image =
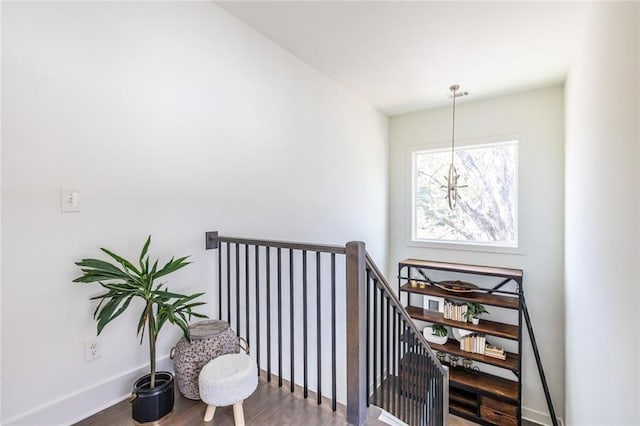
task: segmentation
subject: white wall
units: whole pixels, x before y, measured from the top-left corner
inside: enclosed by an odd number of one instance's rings
[[[569,425],[623,425],[638,424],[640,393],[638,386],[640,351],[638,336],[638,275],[640,230],[638,226],[640,193],[639,180],[640,139],[638,97],[640,93],[640,6],[636,3],[597,3],[592,4],[581,47],[571,68],[566,87],[566,285],[566,414]],[[610,350],[600,351],[606,345]]]
[[[524,270],[524,288],[545,370],[558,417],[562,417],[564,400],[563,383],[564,356],[563,339],[563,88],[556,87],[482,101],[458,103],[456,113],[456,141],[471,141],[487,138],[511,140],[514,136],[520,140],[519,148],[520,164],[519,175],[520,237],[523,243],[523,254],[512,254],[413,247],[408,244],[410,236],[410,171],[408,165],[409,148],[416,145],[430,145],[451,142],[451,107],[420,112],[392,117],[390,121],[390,237],[389,270],[396,274],[398,260],[413,258],[520,268]],[[533,420],[549,423],[548,413],[532,350],[527,336],[524,344],[523,415]]]
[[[343,244],[349,240],[365,240],[376,261],[386,264],[387,192],[387,118],[211,3],[25,3],[2,2],[2,231],[2,423],[28,424],[43,414],[51,425],[73,421],[128,393],[132,379],[147,360],[147,349],[137,345],[133,311],[119,319],[102,333],[103,359],[84,363],[82,340],[96,334],[89,297],[99,290],[70,282],[79,273],[73,262],[85,256],[98,256],[100,245],[112,248],[132,257],[149,233],[154,235],[153,252],[163,258],[190,253],[195,263],[171,278],[169,285],[180,291],[211,290],[214,253],[204,253],[204,231],[215,230],[231,235]],[[59,189],[74,186],[82,192],[82,212],[61,214],[59,204]],[[168,328],[160,338],[160,354],[166,354],[180,334]],[[212,313],[216,301],[212,300],[206,311]]]

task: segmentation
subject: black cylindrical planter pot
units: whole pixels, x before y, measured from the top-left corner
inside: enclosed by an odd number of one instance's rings
[[[172,411],[174,404],[174,381],[173,374],[169,372],[156,372],[155,379],[155,387],[150,390],[150,381],[151,375],[147,374],[136,381],[133,387],[133,393],[135,397],[132,402],[132,417],[135,422],[140,423],[154,422],[164,417]]]

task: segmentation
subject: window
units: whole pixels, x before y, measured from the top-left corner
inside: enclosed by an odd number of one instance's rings
[[[446,178],[451,160],[451,149],[431,149],[412,152],[412,241],[417,242],[436,242],[503,247],[518,247],[517,210],[517,179],[518,141],[510,141],[498,143],[459,147],[455,151],[455,165],[460,176],[458,184],[467,186],[459,189],[459,198],[455,211],[449,208],[446,196]]]

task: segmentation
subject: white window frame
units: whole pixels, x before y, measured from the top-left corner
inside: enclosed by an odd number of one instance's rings
[[[476,251],[481,252],[513,254],[525,254],[525,236],[521,225],[523,221],[522,196],[521,197],[523,170],[522,153],[525,144],[523,135],[510,135],[506,136],[456,140],[456,149],[465,149],[479,147],[487,147],[516,142],[516,212],[515,223],[516,241],[515,245],[503,243],[463,241],[435,240],[418,239],[415,235],[416,212],[415,207],[416,182],[415,175],[416,171],[415,164],[415,154],[424,151],[445,151],[450,150],[450,141],[420,145],[408,146],[407,151],[407,195],[405,205],[409,210],[405,216],[408,220],[407,228],[407,246],[425,248]]]

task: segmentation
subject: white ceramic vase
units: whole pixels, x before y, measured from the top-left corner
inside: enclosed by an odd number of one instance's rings
[[[434,334],[432,329],[430,325],[423,330],[423,334],[426,340],[431,343],[442,345],[446,343],[448,339],[448,336],[438,336]]]

